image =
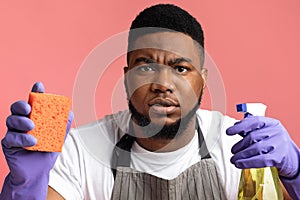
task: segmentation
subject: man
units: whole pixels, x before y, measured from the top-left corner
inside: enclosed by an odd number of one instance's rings
[[[204,40],[201,26],[191,15],[177,6],[159,4],[146,9],[140,13],[132,23],[129,35],[127,61],[128,66],[124,68],[125,76],[125,85],[128,98],[129,110],[110,115],[101,120],[71,130],[66,139],[63,151],[59,157],[54,153],[25,151],[22,147],[35,145],[36,140],[24,132],[32,129],[35,125],[26,117],[30,112],[30,106],[24,102],[17,102],[11,106],[12,114],[7,120],[8,131],[1,143],[11,172],[6,178],[1,195],[1,199],[130,199],[236,199],[240,172],[239,168],[275,166],[278,170],[282,182],[293,199],[300,199],[300,182],[299,167],[300,151],[278,120],[262,117],[249,117],[234,125],[236,120],[216,112],[198,109],[206,82],[207,70],[203,68],[204,58]],[[32,89],[36,92],[44,92],[43,84],[37,82]],[[247,133],[243,140],[236,134]],[[68,126],[73,119],[70,114]]]

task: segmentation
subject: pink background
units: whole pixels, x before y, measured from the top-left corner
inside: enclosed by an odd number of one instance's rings
[[[246,101],[257,102],[263,102],[268,105],[267,115],[280,119],[299,146],[300,140],[297,126],[300,109],[299,102],[300,89],[298,80],[300,63],[299,55],[300,33],[300,15],[299,8],[300,4],[298,0],[279,1],[275,0],[256,0],[252,1],[230,0],[165,1],[111,0],[98,1],[94,0],[81,1],[73,0],[54,0],[50,1],[29,0],[25,1],[0,1],[0,70],[1,78],[0,90],[2,94],[0,100],[0,138],[4,136],[6,131],[5,120],[10,113],[9,108],[14,101],[22,99],[27,100],[28,94],[33,83],[37,81],[43,81],[48,92],[66,95],[72,97],[74,81],[83,61],[96,46],[113,35],[127,30],[132,19],[146,6],[161,2],[175,3],[186,9],[201,22],[205,32],[206,49],[218,67],[223,80],[226,93],[226,106],[225,113],[233,117],[242,118],[241,114],[235,113],[235,104]],[[114,84],[122,74],[122,67],[126,64],[123,56],[112,63],[99,82],[95,96],[96,105],[83,105],[95,107],[97,116],[101,117],[113,111],[110,98]],[[5,175],[9,172],[2,151],[0,157],[0,187],[2,185]],[[208,91],[206,91],[202,108],[209,108],[212,100]],[[93,120],[93,116],[75,123],[77,125]],[[212,83],[214,77],[209,77]]]

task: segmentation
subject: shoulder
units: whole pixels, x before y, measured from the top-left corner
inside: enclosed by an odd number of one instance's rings
[[[228,136],[226,133],[227,128],[234,125],[234,123],[238,121],[237,120],[231,117],[225,115],[220,112],[216,111],[212,111],[199,109],[197,112],[197,118],[204,137],[207,145],[210,150],[213,151],[217,149],[223,150],[227,148],[231,148],[233,144],[235,144],[239,139],[240,141],[240,137],[236,136]]]
[[[221,131],[225,129],[225,130],[229,127],[233,125],[237,120],[233,118],[223,114],[221,112],[217,111],[213,111],[201,109],[198,109],[196,113],[198,121],[202,130],[202,131],[206,132],[210,129],[218,129]]]
[[[88,155],[99,161],[104,162],[102,161],[109,162],[113,149],[116,143],[122,135],[128,131],[130,116],[129,111],[122,111],[115,114],[108,115],[101,119],[78,127],[71,129],[71,130],[65,144],[66,148],[76,149],[77,152],[82,152],[82,155]]]
[[[121,111],[117,113],[109,115],[107,115],[102,119],[83,125],[77,127],[73,129],[71,129],[70,135],[74,137],[79,137],[82,139],[88,138],[101,137],[103,140],[103,137],[107,137],[111,139],[112,140],[114,140],[115,135],[111,133],[122,132],[127,132],[129,126],[128,126],[130,118],[130,114],[128,110],[124,110],[126,111]]]

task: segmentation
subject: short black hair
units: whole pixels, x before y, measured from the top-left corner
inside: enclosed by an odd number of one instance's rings
[[[180,32],[189,35],[193,40],[197,42],[200,48],[200,57],[201,67],[203,66],[204,60],[204,36],[202,28],[199,22],[190,14],[188,12],[177,6],[172,4],[158,4],[147,8],[140,12],[133,21],[130,28],[128,40],[128,52],[131,51],[135,41],[139,36],[146,34],[155,32],[170,31]],[[142,29],[142,31],[135,31],[141,28],[151,28],[156,27],[155,29]],[[127,57],[129,56],[127,53]]]

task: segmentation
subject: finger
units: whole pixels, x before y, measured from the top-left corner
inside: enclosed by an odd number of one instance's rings
[[[269,128],[263,128],[261,129],[260,129],[253,131],[248,134],[241,140],[234,145],[233,146],[231,150],[233,154],[234,154],[245,149],[254,144],[263,140],[266,140],[271,136],[269,135],[272,130],[269,130]]]
[[[250,158],[237,160],[234,164],[237,168],[243,169],[248,168],[259,168],[270,167],[275,166],[275,163],[271,160],[268,158],[271,157],[267,154],[265,154],[256,156]]]
[[[74,120],[74,115],[72,111],[69,112],[69,113],[67,125],[66,133],[68,133],[72,124],[73,118]]]
[[[29,134],[25,133],[11,132],[7,132],[7,133],[3,140],[2,141],[2,146],[6,148],[20,147],[24,147],[33,146],[37,143],[37,139],[33,136]]]
[[[21,115],[26,116],[30,114],[31,110],[31,106],[26,102],[22,100],[20,101],[18,101],[12,104],[10,109],[12,114],[19,115]]]
[[[33,86],[31,91],[33,92],[44,93],[45,91],[44,86],[42,82],[36,82]]]
[[[260,141],[241,151],[236,153],[231,159],[230,161],[233,163],[235,163],[240,160],[249,159],[253,157],[255,157],[261,155],[265,155],[273,152],[275,148],[273,145],[269,145],[268,143]]]
[[[263,127],[266,126],[267,121],[265,117],[250,116],[246,118],[245,118],[233,126],[229,127],[226,131],[227,134],[230,135],[240,134],[241,135],[245,135],[252,131]]]
[[[15,115],[10,115],[7,119],[6,121],[6,125],[9,130],[15,130],[23,132],[26,132],[32,130],[34,128],[34,124],[33,121],[28,118],[29,117]]]

